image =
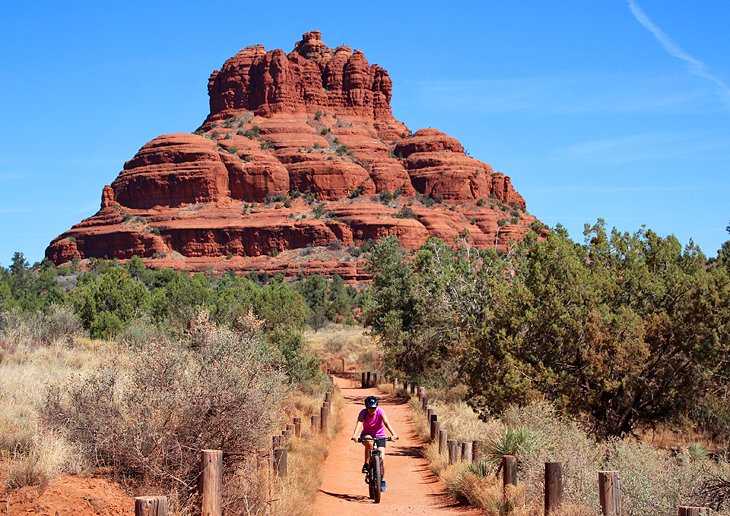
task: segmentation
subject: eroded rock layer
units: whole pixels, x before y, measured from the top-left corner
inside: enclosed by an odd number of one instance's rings
[[[319,31],[307,32],[291,53],[254,46],[242,50],[211,75],[209,82],[210,114],[195,134],[181,133],[158,136],[140,149],[110,186],[104,186],[100,211],[53,240],[45,253],[56,265],[75,259],[102,257],[125,259],[141,255],[150,266],[195,270],[269,271],[290,275],[314,273],[339,274],[352,281],[366,278],[359,248],[388,235],[397,235],[403,245],[414,250],[433,235],[453,244],[462,239],[475,246],[505,248],[511,240],[521,240],[535,218],[527,213],[524,199],[514,190],[510,178],[468,155],[459,141],[435,129],[422,129],[412,134],[391,112],[392,83],[385,69],[369,64],[362,52],[343,46],[332,49],[323,44]]]

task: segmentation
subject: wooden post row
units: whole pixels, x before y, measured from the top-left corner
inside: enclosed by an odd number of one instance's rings
[[[544,504],[545,514],[558,514],[559,509],[562,502],[563,490],[563,472],[561,463],[551,462],[545,463],[545,481]]]
[[[223,454],[221,450],[201,450],[201,459],[199,483],[199,489],[202,501],[202,516],[222,516],[222,460]]]
[[[366,386],[368,389],[371,385],[371,372],[368,371],[366,375]]]
[[[295,417],[294,419],[295,433],[296,437],[301,437],[301,418],[299,417]]]
[[[618,471],[599,471],[599,498],[603,516],[621,516],[621,497],[620,476]]]
[[[144,496],[135,498],[135,516],[167,516],[168,508],[168,501],[166,496]]]
[[[361,374],[361,388],[365,388],[367,387],[366,378],[366,374],[367,373],[363,372]]]

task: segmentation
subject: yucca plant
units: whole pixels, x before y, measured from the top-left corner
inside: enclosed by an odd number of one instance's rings
[[[486,442],[485,453],[488,460],[493,464],[499,464],[504,455],[514,455],[518,457],[522,456],[536,448],[537,440],[533,432],[527,428],[522,426],[513,428],[505,428],[504,432],[496,435]]]

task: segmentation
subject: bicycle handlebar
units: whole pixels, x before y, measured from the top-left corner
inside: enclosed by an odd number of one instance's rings
[[[383,439],[387,441],[393,441],[398,439],[396,436],[395,440],[393,437],[380,438],[364,437],[360,437],[356,440],[360,443],[364,442],[365,441],[373,441],[381,439]]]

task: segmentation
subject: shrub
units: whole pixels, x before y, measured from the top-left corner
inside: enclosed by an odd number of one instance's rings
[[[261,142],[260,147],[263,150],[272,150],[275,148],[274,144],[270,141],[266,140]]]
[[[481,198],[477,201],[476,205],[480,207],[484,206],[486,202],[485,199]]]
[[[352,154],[350,152],[350,151],[349,147],[345,145],[340,145],[340,146],[336,148],[335,153],[341,156],[346,155]]]
[[[320,120],[322,116],[326,116],[326,112],[319,110],[317,110],[314,116],[314,120]]]
[[[260,137],[261,131],[259,126],[253,126],[252,128],[245,131],[238,131],[237,134],[244,136],[250,139],[256,139]]]
[[[322,136],[326,136],[326,135],[330,134],[331,130],[330,129],[325,127],[325,128],[322,129],[319,134]]]
[[[184,506],[191,501],[198,475],[200,449],[222,449],[226,451],[227,466],[223,473],[229,478],[246,457],[253,457],[261,447],[270,444],[267,440],[276,411],[272,409],[281,397],[282,378],[259,336],[244,337],[227,330],[213,327],[207,345],[195,349],[180,343],[153,343],[131,355],[127,364],[111,358],[88,376],[50,389],[42,415],[49,424],[66,432],[92,463],[112,467],[120,476],[131,477],[175,491]]]

